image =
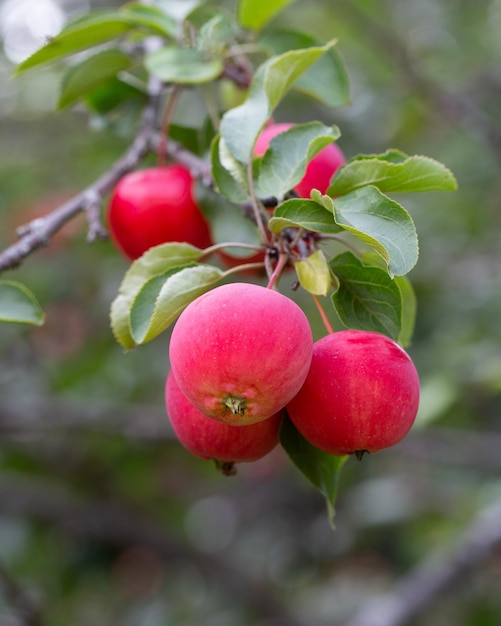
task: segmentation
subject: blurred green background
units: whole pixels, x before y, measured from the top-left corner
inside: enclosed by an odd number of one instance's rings
[[[501,219],[501,0],[377,0],[297,0],[277,18],[284,26],[300,28],[326,41],[335,35],[350,77],[352,104],[335,112],[290,96],[277,113],[277,121],[321,120],[339,125],[343,134],[339,142],[346,155],[381,152],[390,147],[433,157],[448,165],[458,178],[459,192],[408,196],[401,201],[413,214],[420,239],[420,261],[410,275],[418,297],[418,324],[410,352],[420,372],[424,392],[416,427],[401,445],[359,462],[349,459],[342,476],[334,533],[329,527],[323,500],[278,450],[256,464],[240,466],[236,478],[220,477],[212,465],[192,458],[171,436],[164,413],[163,390],[168,364],[168,335],[125,355],[110,333],[107,312],[127,265],[108,241],[87,245],[83,215],[62,230],[52,244],[3,277],[23,281],[36,293],[48,316],[45,326],[36,329],[0,324],[0,625],[67,626],[143,625],[266,626],[393,626],[500,626],[501,537],[495,534],[501,527],[501,248],[499,234]],[[39,69],[12,80],[14,64],[60,29],[66,18],[91,8],[121,4],[79,0],[0,0],[0,246],[14,242],[17,226],[56,207],[103,173],[128,145],[133,127],[130,122],[103,128],[78,108],[55,114],[59,69]],[[442,589],[436,576],[449,572]]]

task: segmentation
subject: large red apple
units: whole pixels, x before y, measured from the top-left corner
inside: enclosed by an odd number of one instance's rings
[[[154,167],[133,172],[126,175],[119,181],[112,193],[109,206],[108,221],[112,239],[129,259],[137,258],[150,248],[159,244],[173,241],[186,242],[203,249],[211,245],[210,232],[206,221],[194,198],[193,189],[194,182],[191,173],[183,166],[177,165]]]
[[[373,452],[395,445],[408,433],[415,419],[418,408],[420,388],[417,371],[408,354],[397,344],[389,338],[379,333],[355,330],[348,330],[333,333],[315,342],[311,366],[305,382],[298,394],[288,403],[287,410],[291,420],[299,431],[311,444],[328,453],[340,455],[366,451]]]
[[[183,393],[205,414],[229,423],[243,425],[258,422],[269,417],[284,407],[300,389],[308,372],[312,351],[312,334],[307,317],[297,304],[279,292],[253,284],[233,283],[215,288],[196,299],[181,314],[172,332],[170,344],[170,362],[176,380]]]
[[[196,408],[181,391],[171,371],[166,378],[165,397],[167,413],[173,429],[180,443],[189,451],[196,456],[205,459],[211,459],[228,463],[249,462],[257,460],[269,453],[278,444],[280,424],[284,415],[283,410],[267,419],[257,423],[244,426],[233,426],[209,417]]]
[[[330,185],[330,180],[339,167],[345,163],[346,159],[343,153],[336,143],[331,143],[319,152],[308,164],[304,175],[300,182],[294,188],[300,197],[309,198],[313,188],[318,189],[321,193],[325,193]],[[276,123],[267,126],[263,129],[258,138],[255,145],[254,150],[256,156],[262,156],[266,151],[272,139],[279,134],[294,126],[294,124],[288,123]]]

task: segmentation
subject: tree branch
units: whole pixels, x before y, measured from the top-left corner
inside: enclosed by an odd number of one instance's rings
[[[144,112],[142,126],[135,139],[125,153],[99,178],[80,193],[46,215],[37,219],[21,228],[18,232],[21,239],[0,253],[0,272],[17,267],[23,259],[38,249],[49,244],[52,237],[69,221],[82,211],[88,211],[89,229],[88,239],[93,240],[104,235],[97,207],[102,198],[110,192],[123,175],[134,169],[146,154],[159,148],[161,138],[156,129],[156,117],[158,98],[153,96]],[[210,164],[188,151],[179,143],[169,139],[167,150],[169,156],[189,169],[195,178],[200,178],[204,184],[211,184]]]
[[[3,566],[0,566],[0,585],[3,589],[4,596],[8,602],[23,626],[41,626],[41,621],[38,609],[30,596],[5,569]]]
[[[436,550],[413,570],[401,579],[390,592],[376,597],[366,603],[344,626],[403,626],[425,610],[439,595],[452,587],[463,578],[466,573],[477,567],[495,550],[501,548],[501,502],[497,502],[481,511],[450,554],[437,554]]]
[[[151,133],[154,129],[156,120],[157,98],[152,97],[144,112],[142,127],[131,145],[123,156],[106,172],[92,184],[62,205],[43,217],[38,218],[18,231],[21,239],[0,253],[0,272],[18,266],[25,257],[41,247],[48,245],[52,236],[61,229],[63,225],[88,207],[96,204],[97,199],[109,193],[118,180],[126,173],[134,168],[149,150]]]

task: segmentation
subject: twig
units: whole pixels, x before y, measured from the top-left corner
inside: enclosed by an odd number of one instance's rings
[[[92,243],[98,239],[107,239],[108,233],[101,220],[101,213],[100,208],[101,198],[98,193],[93,190],[84,200],[83,208],[87,215],[88,226],[87,241],[88,243]]]
[[[115,162],[111,168],[86,189],[43,217],[37,219],[22,230],[20,240],[3,251],[0,255],[0,272],[18,266],[25,257],[41,247],[48,245],[52,236],[62,228],[62,226],[83,210],[87,209],[90,203],[95,203],[97,198],[101,198],[111,191],[114,186],[122,176],[133,169],[150,149],[150,137],[155,127],[157,104],[157,98],[152,96],[143,116],[143,123],[141,129],[131,145],[122,157]]]
[[[148,119],[125,154],[113,164],[111,168],[83,191],[45,216],[38,218],[18,231],[21,236],[20,240],[0,253],[0,272],[17,267],[25,257],[41,247],[48,245],[52,236],[56,233],[69,221],[82,211],[87,210],[90,224],[89,239],[104,235],[104,230],[99,220],[95,215],[97,200],[110,192],[123,175],[134,169],[145,155],[151,151],[156,152],[160,141],[160,135],[154,128],[154,110],[148,110],[149,114]],[[170,157],[189,168],[194,176],[200,178],[204,184],[210,184],[211,180],[210,165],[185,149],[182,145],[170,139],[167,150]]]
[[[376,597],[368,601],[344,626],[403,626],[420,614],[440,595],[460,581],[468,571],[477,567],[495,550],[501,548],[501,502],[497,502],[479,513],[472,525],[458,542],[455,549],[449,554],[437,554],[436,550],[413,570],[401,579],[390,592]]]
[[[169,138],[169,141],[166,150],[168,156],[172,159],[188,168],[194,177],[200,180],[205,186],[212,186],[212,181],[211,164],[207,161],[197,156],[183,147],[181,144]],[[149,150],[154,153],[158,152],[160,142],[162,141],[162,137],[160,133],[156,132],[150,134],[149,141]]]

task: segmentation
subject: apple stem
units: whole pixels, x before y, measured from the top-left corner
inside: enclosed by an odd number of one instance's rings
[[[335,332],[331,325],[329,320],[317,296],[313,294],[311,294],[318,310],[323,323],[326,329],[329,334],[333,334]]]
[[[272,289],[275,285],[283,270],[288,260],[288,253],[281,253],[279,257],[278,261],[268,281],[267,288]]]
[[[198,260],[200,260],[211,255],[213,253],[219,250],[224,250],[225,248],[229,248],[233,247],[238,248],[253,250],[257,252],[263,251],[263,246],[243,243],[241,242],[225,242],[221,243],[218,243],[204,249],[202,254]]]
[[[267,243],[269,239],[268,235],[268,231],[265,225],[262,212],[260,208],[260,203],[255,193],[253,176],[252,157],[249,161],[247,168],[247,176],[253,212],[257,227],[261,235],[262,242]]]
[[[262,260],[262,262],[249,263],[245,263],[241,264],[229,269],[224,272],[223,277],[226,277],[233,274],[244,272],[249,270],[258,269],[265,269],[265,264]]]
[[[165,108],[161,126],[161,132],[157,152],[157,160],[158,166],[164,166],[166,163],[167,147],[169,128],[172,118],[181,90],[181,86],[177,84],[173,86],[173,87]]]
[[[300,243],[304,233],[304,229],[303,228],[299,228],[296,233],[289,245],[290,249],[292,250],[300,244],[298,243]]]

